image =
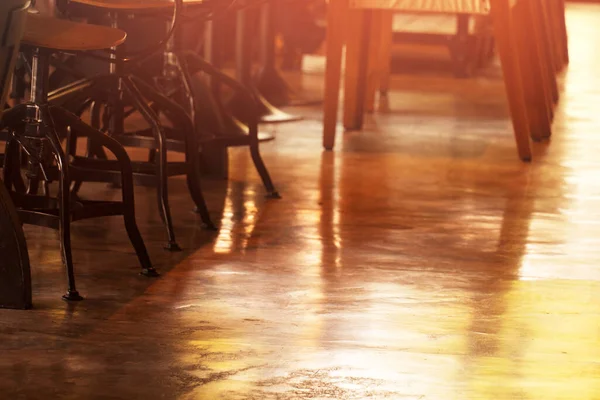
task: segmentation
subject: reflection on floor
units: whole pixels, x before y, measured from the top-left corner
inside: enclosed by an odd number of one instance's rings
[[[294,109],[307,117],[304,122],[274,127],[278,139],[262,147],[284,200],[267,201],[246,152],[234,151],[231,182],[206,182],[211,212],[220,222],[220,233],[213,235],[200,230],[182,180],[173,179],[172,202],[178,234],[186,250],[178,255],[162,251],[163,234],[151,188],[137,189],[139,223],[162,277],[154,281],[137,276],[137,263],[118,218],[85,222],[75,226],[74,255],[84,302],[72,305],[60,301],[64,283],[56,237],[51,231],[28,227],[36,309],[28,312],[0,310],[0,398],[55,399],[368,399],[597,399],[600,392],[599,348],[600,316],[600,138],[598,58],[594,51],[600,40],[600,6],[574,5],[568,10],[572,64],[563,81],[563,93],[551,144],[537,144],[534,164],[526,165],[517,160],[498,71],[464,82],[440,75],[397,76],[391,113],[372,116],[365,131],[341,134],[335,153],[321,153],[319,108]],[[88,185],[85,190],[107,197],[117,194],[103,185]],[[304,77],[309,93],[318,94],[320,78]]]

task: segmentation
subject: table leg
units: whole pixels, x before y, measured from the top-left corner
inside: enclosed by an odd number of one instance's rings
[[[562,37],[562,42],[563,59],[565,64],[569,64],[570,59],[568,45],[568,35],[566,23],[565,8],[565,0],[558,0],[558,17],[561,35]]]
[[[530,0],[530,5],[535,16],[534,22],[539,31],[538,42],[541,55],[544,75],[548,85],[548,89],[550,93],[551,104],[550,104],[552,111],[559,98],[558,86],[556,78],[556,71],[554,67],[554,54],[552,50],[550,27],[546,17],[545,8],[543,3],[547,0]]]
[[[533,140],[538,141],[551,136],[551,117],[549,113],[546,95],[540,54],[538,54],[538,44],[532,11],[530,7],[531,2],[525,2],[521,1],[516,4],[513,9],[515,38],[516,48],[519,54],[519,58],[530,132]]]
[[[343,48],[345,40],[346,27],[344,19],[348,10],[348,0],[331,0],[328,7],[327,24],[326,52],[325,89],[323,105],[324,116],[323,131],[323,145],[326,150],[332,150],[334,146],[337,123],[341,74]]]
[[[344,127],[348,130],[358,130],[362,128],[364,116],[367,80],[367,76],[371,30],[371,24],[372,10],[365,10],[351,9],[348,13],[347,23],[349,27],[353,27],[348,32],[348,39],[346,47],[346,66],[344,100]]]
[[[529,127],[527,112],[518,56],[514,50],[516,48],[511,23],[511,11],[507,0],[492,0],[490,13],[493,21],[493,27],[494,35],[502,67],[505,87],[507,95],[514,133],[519,157],[524,161],[531,161],[532,156]]]
[[[379,102],[379,110],[389,110],[388,97],[388,93],[390,88],[391,74],[391,64],[393,41],[393,25],[394,13],[391,11],[387,10],[382,12],[380,34],[381,34],[378,58],[379,72],[379,91],[380,95]]]
[[[372,42],[370,46],[368,71],[367,80],[367,87],[365,103],[365,110],[372,113],[375,109],[375,103],[377,91],[380,91],[380,99],[387,96],[389,85],[391,70],[391,58],[393,18],[393,12],[388,10],[374,10],[371,23],[371,32]]]
[[[372,41],[369,47],[367,74],[367,85],[365,95],[365,101],[364,108],[366,112],[371,113],[375,110],[375,99],[380,77],[380,68],[378,54],[380,49],[381,39],[381,18],[384,12],[380,10],[372,10],[372,16],[371,31],[370,36]]]
[[[565,17],[565,0],[554,0],[550,2],[549,7],[552,20],[552,25],[555,32],[556,41],[555,45],[556,49],[556,53],[559,59],[560,64],[559,65],[561,69],[568,64],[569,57],[568,52],[568,42]]]

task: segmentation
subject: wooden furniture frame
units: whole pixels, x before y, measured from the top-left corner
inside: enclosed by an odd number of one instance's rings
[[[466,78],[472,76],[478,68],[488,60],[491,35],[488,31],[489,20],[488,16],[468,14],[467,13],[446,15],[414,13],[398,13],[390,12],[393,19],[400,18],[401,20],[405,18],[417,21],[415,25],[420,26],[422,22],[426,22],[423,29],[416,30],[412,29],[408,31],[403,30],[397,31],[392,29],[392,44],[418,44],[433,45],[448,48],[452,68],[455,78]],[[379,20],[380,27],[375,29],[381,29],[381,35],[387,34],[388,28],[382,24],[389,24],[389,15]],[[452,31],[448,30],[448,25],[453,27]],[[443,18],[444,23],[440,24],[440,18]]]
[[[554,106],[558,100],[556,74],[568,61],[568,55],[563,0],[493,0],[449,1],[423,0],[420,12],[447,13],[464,13],[490,15],[493,21],[493,35],[501,63],[518,155],[524,161],[532,160],[531,139],[538,141],[550,137]],[[323,147],[327,150],[333,149],[335,141],[343,46],[346,45],[346,73],[344,83],[345,92],[343,125],[346,130],[357,130],[362,128],[364,113],[374,94],[367,89],[367,82],[370,71],[389,62],[389,20],[391,11],[417,11],[407,6],[412,0],[332,0],[328,13],[327,57],[324,110]],[[389,70],[381,67],[383,75],[389,74]]]

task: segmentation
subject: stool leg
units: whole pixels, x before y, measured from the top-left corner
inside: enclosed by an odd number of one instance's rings
[[[186,180],[190,194],[196,206],[194,211],[199,214],[204,224],[205,229],[215,231],[218,230],[212,221],[207,205],[205,201],[200,183],[199,156],[199,151],[188,151],[188,147],[186,144],[186,159],[187,171]]]
[[[200,148],[196,139],[198,132],[194,123],[190,124],[186,124],[181,128],[185,133],[185,160],[187,168],[186,180],[191,197],[195,204],[195,212],[199,214],[203,222],[206,229],[216,231],[217,229],[212,221],[203,193],[201,185],[200,158]],[[191,118],[180,118],[178,122],[191,121],[196,121],[195,114],[196,106],[195,101],[191,92],[191,79],[188,73],[187,65],[181,65],[181,74],[186,92],[186,96],[190,104],[190,114]]]
[[[152,265],[143,239],[139,231],[135,217],[134,188],[131,164],[128,156],[124,149],[117,149],[116,145],[113,149],[110,149],[116,157],[121,167],[121,184],[123,207],[123,214],[124,222],[129,239],[133,246],[141,266],[142,267],[141,274],[148,277],[156,277],[160,275]]]
[[[103,146],[115,155],[120,167],[121,173],[122,202],[124,223],[130,240],[134,248],[142,269],[141,274],[150,277],[155,277],[159,275],[157,271],[153,268],[142,237],[139,231],[135,218],[135,207],[134,194],[133,173],[130,159],[126,151],[116,140],[89,126],[82,122],[79,118],[67,111],[58,107],[51,107],[50,111],[55,120],[60,121],[66,126],[71,126],[73,133],[87,137],[89,141],[93,141],[98,146]]]
[[[167,159],[167,150],[165,133],[156,115],[150,107],[146,104],[145,100],[136,86],[129,77],[122,77],[123,87],[145,120],[150,125],[154,135],[158,149],[158,161],[156,165],[156,173],[158,181],[157,186],[157,200],[161,218],[166,227],[168,238],[168,242],[165,248],[170,251],[181,251],[180,247],[176,242],[168,199],[168,182]]]
[[[260,176],[267,192],[267,197],[275,199],[280,199],[281,197],[279,193],[274,186],[269,173],[260,154],[259,148],[258,131],[258,127],[256,121],[255,121],[248,124],[250,130],[249,134],[250,138],[250,152],[254,165]]]
[[[56,160],[60,175],[58,198],[59,206],[59,231],[61,246],[62,258],[67,270],[68,286],[67,294],[63,295],[63,299],[69,301],[79,301],[83,299],[76,288],[72,255],[70,230],[71,216],[71,205],[70,182],[68,166],[68,159],[64,153],[54,126],[53,118],[46,105],[39,108],[42,113],[42,119],[47,125],[48,130],[46,136],[54,154]]]
[[[131,76],[132,81],[140,91],[142,95],[155,102],[157,108],[162,110],[165,114],[177,127],[184,134],[186,162],[188,168],[186,173],[188,186],[192,199],[196,206],[196,211],[200,215],[206,229],[211,230],[215,230],[215,226],[212,221],[203,195],[200,182],[199,161],[199,148],[196,137],[196,131],[192,121],[183,108],[162,94],[155,91],[154,88],[142,80]],[[158,151],[159,158],[162,152]]]
[[[180,82],[183,93],[180,94],[182,102],[186,102],[188,107],[187,116],[183,115],[176,119],[185,135],[185,160],[187,169],[186,180],[191,197],[195,204],[195,212],[200,215],[205,228],[209,230],[216,231],[217,229],[211,219],[210,214],[203,193],[201,185],[200,158],[200,148],[196,138],[200,136],[196,113],[196,100],[192,92],[192,81],[186,59],[187,58],[179,53],[175,53],[176,64],[179,72]],[[138,85],[144,86],[145,82],[139,82]],[[152,88],[146,88],[147,91]]]

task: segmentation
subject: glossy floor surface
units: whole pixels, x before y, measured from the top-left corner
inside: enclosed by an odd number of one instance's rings
[[[161,278],[152,280],[138,276],[135,258],[118,217],[75,224],[74,253],[79,287],[86,301],[69,305],[60,300],[65,284],[55,232],[27,226],[33,270],[35,310],[27,311],[0,310],[0,399],[27,399],[475,399],[590,400],[600,398],[600,60],[595,51],[600,45],[600,5],[571,5],[568,12],[572,64],[562,80],[563,92],[551,143],[536,144],[535,162],[527,165],[517,160],[497,66],[479,77],[465,81],[424,70],[417,75],[395,77],[390,113],[371,116],[364,131],[341,134],[335,153],[321,153],[320,111],[316,106],[291,110],[307,117],[303,122],[273,127],[277,139],[263,146],[265,158],[284,198],[279,201],[266,200],[247,153],[239,149],[232,153],[231,181],[206,181],[209,206],[221,229],[216,235],[201,230],[183,181],[172,179],[172,206],[183,253],[171,254],[162,250],[163,232],[150,188],[137,189],[138,220]],[[88,185],[85,192],[109,198],[117,193],[103,185]],[[310,94],[318,94],[320,78],[303,77]]]

